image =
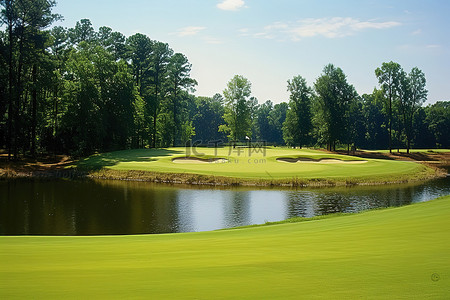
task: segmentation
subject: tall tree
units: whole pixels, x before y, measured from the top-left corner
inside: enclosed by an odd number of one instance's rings
[[[402,70],[401,66],[397,63],[392,61],[388,63],[384,62],[381,67],[375,70],[375,74],[388,102],[388,120],[389,142],[389,151],[392,152],[392,108],[393,102],[398,97],[397,93],[399,84],[399,80],[400,74]]]
[[[122,33],[118,32],[113,32],[111,28],[105,26],[99,27],[98,38],[101,45],[113,55],[115,60],[124,59],[126,58],[126,47],[125,43],[126,39]]]
[[[3,24],[6,24],[7,28],[7,40],[9,45],[8,50],[8,60],[7,58],[8,66],[8,118],[7,122],[8,124],[7,133],[8,159],[11,159],[12,149],[15,137],[12,133],[13,131],[13,118],[15,114],[14,91],[15,80],[14,79],[14,59],[15,37],[13,34],[15,26],[17,22],[17,14],[15,5],[15,1],[11,0],[2,0],[0,3],[3,7],[1,11],[1,20]]]
[[[434,134],[434,140],[433,147],[444,148],[446,149],[450,147],[450,137],[448,133],[450,132],[450,101],[439,101],[434,104],[425,107],[426,116],[426,120],[428,124],[429,130]]]
[[[195,113],[193,117],[193,125],[195,128],[196,136],[195,134],[195,139],[205,143],[212,141],[220,140],[226,138],[222,133],[218,131],[219,126],[221,125],[223,121],[222,117],[224,114],[224,108],[223,104],[224,100],[220,94],[217,94],[212,97],[196,97],[195,103],[196,103],[195,109]]]
[[[327,144],[327,149],[335,151],[336,141],[346,142],[348,133],[349,115],[349,110],[351,102],[355,100],[356,94],[354,87],[348,83],[345,75],[341,69],[331,64],[324,67],[322,75],[316,81],[314,85],[317,96],[315,99],[316,106],[314,120],[317,130],[319,141]]]
[[[240,75],[236,75],[227,83],[227,87],[223,92],[225,100],[225,112],[223,118],[226,124],[219,127],[219,130],[228,133],[228,138],[233,141],[245,138],[247,136],[251,136],[252,118],[252,109],[255,102],[248,98],[251,96],[251,84],[249,80]]]
[[[6,142],[6,129],[4,118],[6,117],[6,113],[8,105],[8,93],[7,95],[8,89],[8,70],[7,55],[6,34],[2,31],[0,31],[0,147],[3,148]]]
[[[174,126],[173,129],[173,146],[177,146],[179,136],[178,131],[181,123],[187,129],[188,125],[180,119],[183,97],[186,101],[190,98],[184,98],[182,91],[193,91],[194,86],[198,84],[194,79],[190,78],[190,73],[192,65],[188,61],[187,57],[180,53],[175,53],[170,59],[168,67],[168,88],[170,95],[172,107],[173,121]],[[186,132],[188,130],[182,130]]]
[[[286,102],[280,102],[282,103],[275,104],[272,111],[271,111],[269,115],[270,123],[273,128],[274,134],[273,139],[270,141],[277,145],[284,144],[283,135],[283,125],[287,117],[288,105]]]
[[[169,63],[170,58],[173,54],[173,50],[167,44],[160,42],[156,42],[154,45],[152,54],[150,58],[151,73],[152,81],[152,100],[151,107],[153,119],[152,146],[154,148],[156,147],[157,133],[158,129],[157,128],[158,115],[160,108],[161,101],[165,96],[165,87],[167,76],[167,67]],[[164,119],[165,120],[169,118],[167,115]]]
[[[59,121],[61,117],[63,109],[61,107],[62,93],[64,89],[64,82],[63,77],[65,70],[66,62],[70,51],[69,48],[69,39],[67,30],[60,26],[56,26],[50,31],[53,42],[50,47],[55,68],[54,69],[54,74],[52,84],[52,96],[50,100],[51,109],[47,112],[50,116],[49,117],[52,129],[51,146],[49,145],[54,153],[61,149],[60,140],[58,139],[59,131]]]
[[[273,140],[272,139],[274,134],[273,129],[270,118],[271,118],[270,113],[271,113],[273,109],[273,105],[272,101],[268,100],[262,104],[258,106],[256,113],[256,126],[257,136],[261,139],[265,141]]]
[[[48,35],[42,32],[46,28],[55,20],[59,18],[59,15],[53,14],[52,9],[55,5],[55,1],[49,0],[32,0],[10,1],[5,0],[0,3],[3,7],[2,12],[2,21],[7,25],[8,29],[9,57],[8,61],[9,67],[9,83],[8,96],[9,100],[8,111],[8,145],[9,158],[12,151],[16,158],[20,145],[24,150],[31,138],[31,152],[35,153],[36,139],[38,96],[38,76],[39,62],[45,52],[47,47],[46,42]],[[26,88],[27,93],[23,93]]]
[[[126,46],[128,47],[128,51],[127,56],[131,61],[133,72],[134,77],[140,93],[142,94],[142,79],[145,75],[150,76],[149,72],[151,67],[150,62],[150,57],[152,53],[153,49],[153,43],[150,38],[142,34],[138,33],[131,36],[126,39]]]
[[[312,92],[311,88],[307,86],[307,82],[302,76],[298,75],[291,80],[288,80],[288,84],[287,88],[290,93],[289,109],[286,115],[286,119],[283,125],[283,138],[288,145],[297,145],[301,147],[309,142],[310,135],[312,127],[311,120],[311,98]]]
[[[71,44],[76,45],[77,45],[82,42],[87,42],[89,43],[96,40],[97,39],[97,35],[94,29],[90,20],[88,19],[81,19],[81,20],[77,22],[74,28],[70,28],[68,32]]]
[[[365,94],[361,96],[362,100],[362,116],[364,121],[365,141],[364,145],[360,145],[366,149],[380,149],[388,147],[388,138],[385,113],[385,106],[386,102],[384,96],[383,91],[375,88],[371,94]]]
[[[413,125],[414,115],[418,109],[426,101],[428,92],[425,87],[426,85],[426,81],[424,73],[415,66],[408,75],[404,74],[404,71],[401,75],[399,91],[400,109],[402,115],[406,138],[407,138],[407,152],[408,154],[411,146],[411,141],[413,133]]]
[[[153,98],[154,96],[152,92],[152,67],[151,58],[153,51],[154,42],[150,38],[143,34],[138,33],[131,36],[126,39],[126,56],[131,62],[132,71],[137,89],[140,99],[140,103],[137,108],[140,113],[136,115],[137,119],[135,121],[139,126],[138,134],[135,137],[135,142],[139,145],[144,146],[145,143],[150,144],[153,120]]]

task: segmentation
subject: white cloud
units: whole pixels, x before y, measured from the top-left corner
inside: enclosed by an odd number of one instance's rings
[[[244,36],[242,37],[249,36],[250,36],[250,29],[248,28],[242,28],[237,30],[239,34],[239,36]]]
[[[379,22],[371,20],[367,21],[362,21],[352,18],[333,17],[335,18],[318,18],[316,19],[310,18],[288,23],[282,22],[276,22],[264,27],[264,30],[254,35],[255,37],[272,38],[276,35],[277,37],[282,38],[287,36],[290,39],[296,41],[306,38],[318,36],[321,36],[329,38],[339,38],[349,36],[365,30],[372,29],[380,30],[402,25],[401,23],[393,21],[383,22]]]
[[[206,42],[208,44],[222,44],[225,42],[220,39],[215,37],[208,36],[203,38],[204,42]]]
[[[194,26],[188,26],[190,27],[186,27],[179,29],[177,33],[174,33],[178,36],[182,37],[187,36],[191,36],[196,35],[201,31],[205,29],[206,29],[206,27]]]
[[[225,0],[217,4],[217,6],[219,9],[226,10],[234,11],[238,10],[243,7],[244,7],[245,3],[243,0]]]
[[[294,36],[299,39],[307,37],[322,36],[329,38],[337,38],[352,35],[360,31],[367,29],[385,29],[401,25],[400,23],[392,21],[388,22],[360,21],[358,19],[350,18],[335,17],[333,18],[307,19],[299,22],[293,27],[291,31]]]
[[[425,48],[432,49],[436,49],[442,47],[440,45],[436,44],[430,44],[425,46],[427,47]]]
[[[276,22],[272,24],[264,27],[265,30],[280,30],[289,28],[289,25],[285,23],[281,22]]]
[[[423,32],[421,31],[423,30],[419,29],[414,31],[410,34],[413,35],[419,35]]]

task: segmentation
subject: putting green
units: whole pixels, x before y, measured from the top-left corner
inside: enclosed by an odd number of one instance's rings
[[[147,149],[129,150],[106,153],[92,156],[79,162],[78,166],[93,169],[106,168],[121,171],[135,170],[168,173],[175,173],[209,175],[235,178],[268,180],[275,179],[291,179],[295,178],[308,180],[321,179],[344,180],[352,179],[373,181],[382,180],[395,180],[433,173],[431,169],[413,162],[371,159],[363,159],[356,157],[326,153],[321,151],[305,149],[273,148],[262,149],[234,148],[198,148],[194,149],[176,148],[167,148],[165,149]],[[203,158],[201,161],[187,160],[183,164],[176,160],[187,157]],[[287,163],[281,159],[301,159],[295,163]],[[222,160],[212,161],[221,157]]]
[[[211,232],[138,236],[58,237],[0,237],[0,299],[41,299],[126,298],[179,299],[295,299],[301,298],[342,299],[367,299],[448,299],[450,292],[450,236],[447,231],[450,226],[450,196],[428,202],[401,207],[304,222]]]

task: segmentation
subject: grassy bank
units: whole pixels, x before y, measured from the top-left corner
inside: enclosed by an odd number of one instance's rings
[[[422,180],[436,176],[436,171],[414,162],[383,159],[374,159],[328,153],[321,151],[306,149],[269,148],[250,153],[248,148],[231,149],[227,148],[198,148],[194,151],[188,151],[184,148],[167,148],[165,149],[147,149],[119,151],[95,155],[78,162],[77,167],[83,170],[88,170],[92,176],[101,178],[118,179],[132,179],[165,182],[211,184],[272,185],[302,186],[307,185],[324,185],[370,183],[385,183],[402,182]],[[180,161],[176,160],[187,156],[199,158],[203,158],[203,161]],[[223,163],[209,163],[204,161],[212,158],[222,158],[227,161]]]
[[[299,223],[291,223],[251,228],[198,233],[136,236],[68,237],[0,237],[0,298],[6,299],[19,298],[102,298],[211,299],[232,298],[236,299],[345,298],[446,299],[450,294],[450,236],[447,231],[450,226],[450,195],[433,201],[397,208],[393,208]]]

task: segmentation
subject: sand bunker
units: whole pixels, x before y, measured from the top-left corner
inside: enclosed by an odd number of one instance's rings
[[[276,159],[278,162],[291,163],[311,163],[332,164],[360,164],[368,162],[365,160],[345,160],[330,158],[315,159],[307,158],[278,158]]]
[[[192,163],[196,164],[201,163],[227,163],[228,161],[227,159],[223,158],[211,158],[205,159],[194,157],[180,157],[172,159],[172,162],[177,163],[189,164]]]

